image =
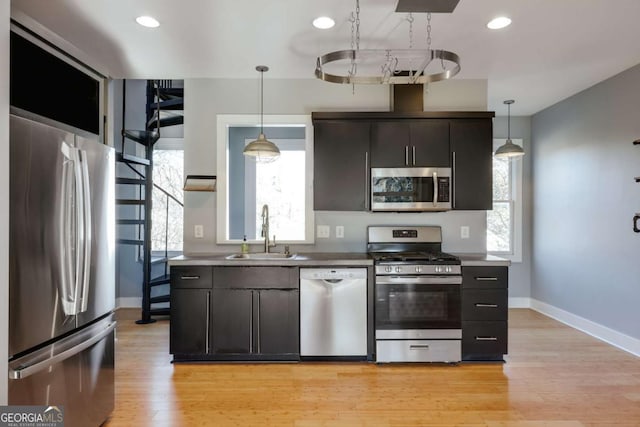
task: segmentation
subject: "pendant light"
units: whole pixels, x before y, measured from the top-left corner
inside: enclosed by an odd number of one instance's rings
[[[263,127],[263,78],[264,72],[268,71],[268,67],[261,65],[256,67],[256,69],[260,74],[260,121],[260,133],[257,139],[249,143],[244,149],[243,154],[246,156],[255,158],[256,161],[262,163],[267,163],[272,162],[280,156],[280,152],[277,146],[273,143],[267,140],[264,134]]]
[[[513,143],[510,137],[510,106],[516,101],[512,100],[505,100],[504,102],[508,107],[508,136],[505,144],[498,148],[494,154],[495,157],[503,158],[514,157],[519,157],[524,155],[525,153],[522,147]]]

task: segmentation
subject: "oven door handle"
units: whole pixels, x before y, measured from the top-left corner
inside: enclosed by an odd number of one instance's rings
[[[462,285],[462,276],[376,276],[375,283],[383,285],[398,284],[408,284],[431,285]]]

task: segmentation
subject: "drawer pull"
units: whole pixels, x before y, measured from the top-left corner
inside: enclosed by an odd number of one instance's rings
[[[410,350],[427,350],[429,349],[429,345],[410,345]]]
[[[476,336],[475,339],[477,341],[498,341],[498,338],[496,337],[486,337]]]
[[[498,281],[498,278],[496,277],[475,277],[475,280],[480,281]]]
[[[498,305],[496,304],[478,303],[475,304],[476,307],[489,308],[498,308]]]
[[[181,276],[181,280],[196,280],[200,279],[200,276]]]

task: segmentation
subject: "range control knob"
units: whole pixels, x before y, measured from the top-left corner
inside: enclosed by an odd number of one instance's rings
[[[422,271],[422,266],[416,266],[415,269],[416,273],[421,273]]]
[[[442,267],[440,266],[435,266],[435,272],[438,273],[442,273]]]
[[[402,267],[398,266],[395,269],[396,273],[401,273],[402,271]]]
[[[453,272],[452,271],[452,268],[449,266],[446,267],[446,272],[449,273]]]
[[[392,267],[390,266],[386,266],[384,270],[386,271],[384,272],[392,272]]]

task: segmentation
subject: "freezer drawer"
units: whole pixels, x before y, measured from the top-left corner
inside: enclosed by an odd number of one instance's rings
[[[110,316],[105,319],[78,332],[62,339],[53,344],[9,362],[9,405],[36,405],[63,406],[65,426],[70,427],[99,426],[105,421],[114,408],[114,349],[115,323]]]

